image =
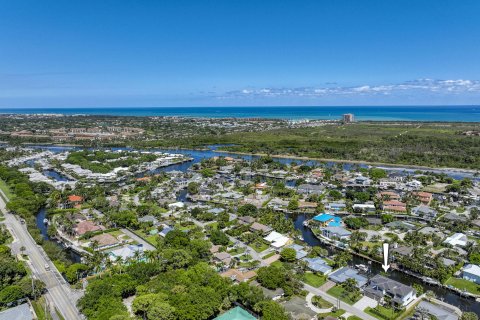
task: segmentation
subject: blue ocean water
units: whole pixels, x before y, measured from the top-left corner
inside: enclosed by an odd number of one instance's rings
[[[326,106],[312,107],[308,106],[262,107],[147,107],[140,107],[76,108],[0,108],[0,113],[29,114],[35,113],[72,115],[74,114],[95,115],[134,116],[178,116],[220,118],[228,117],[245,118],[267,118],[290,119],[339,119],[343,113],[354,113],[356,120],[399,121],[444,121],[467,122],[480,122],[480,105],[478,106],[353,106]]]

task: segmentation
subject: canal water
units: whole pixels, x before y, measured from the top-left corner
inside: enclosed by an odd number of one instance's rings
[[[44,223],[44,218],[48,218],[47,213],[47,209],[43,206],[38,212],[36,216],[36,224],[41,233],[43,239],[49,241],[51,241],[55,243],[64,250],[68,259],[74,263],[80,263],[81,261],[81,255],[77,254],[77,253],[70,249],[65,249],[62,245],[61,243],[54,239],[50,239],[48,235],[48,225]]]
[[[209,146],[208,150],[163,149],[154,149],[151,151],[157,151],[183,154],[193,158],[193,161],[178,164],[153,170],[153,173],[173,171],[179,171],[186,172],[191,165],[216,156],[225,156],[240,157],[248,161],[259,158],[258,156],[250,155],[235,155],[230,153],[214,151],[220,146]],[[458,307],[463,311],[470,311],[480,315],[480,304],[474,300],[462,297],[451,291],[439,287],[426,284],[422,284],[426,291],[431,290],[436,294],[437,298]],[[304,226],[303,222],[310,218],[304,214],[296,214],[289,216],[294,222],[295,228],[301,232],[305,243],[311,246],[320,246],[326,248],[316,237],[309,228]],[[420,283],[418,279],[398,271],[389,271],[389,277],[402,283],[409,285],[416,283]],[[367,261],[359,257],[354,257],[350,265],[360,264],[369,265],[371,275],[377,274],[383,271],[380,264],[372,263],[370,266]],[[466,178],[477,179],[472,173],[452,170],[447,171],[433,170],[428,171],[440,172],[444,173],[456,179]],[[321,162],[286,158],[273,158],[283,163],[288,164],[292,162],[308,164],[308,165],[321,164]],[[412,168],[392,167],[383,166],[384,169],[391,171],[401,172],[405,174],[411,173],[417,170]],[[76,148],[70,147],[34,146],[37,148],[45,149],[54,152],[62,152]],[[368,167],[368,164],[357,164],[343,163],[343,169],[348,170],[354,166]],[[186,201],[186,190],[182,190],[177,197],[177,200]],[[37,224],[41,223],[43,226],[43,219],[40,212],[37,218]],[[324,165],[330,166],[337,165],[337,162],[323,162]],[[125,150],[128,148],[116,148]]]

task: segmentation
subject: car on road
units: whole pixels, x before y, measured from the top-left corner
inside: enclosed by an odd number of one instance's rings
[[[50,268],[49,264],[46,263],[44,266],[46,270],[49,270]]]

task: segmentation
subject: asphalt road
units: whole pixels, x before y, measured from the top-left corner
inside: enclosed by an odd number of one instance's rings
[[[77,300],[81,297],[82,293],[77,291],[73,291],[56,269],[41,247],[37,245],[27,230],[25,225],[20,223],[16,216],[6,212],[4,200],[0,196],[0,209],[3,213],[5,217],[4,223],[11,232],[15,240],[12,244],[12,251],[17,254],[22,246],[27,249],[23,252],[29,256],[28,264],[32,270],[34,276],[45,283],[48,291],[47,296],[50,302],[52,302],[56,308],[66,320],[83,319],[76,306]],[[48,265],[48,269],[45,267]]]

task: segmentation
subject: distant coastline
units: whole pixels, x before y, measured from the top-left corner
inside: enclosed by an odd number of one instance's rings
[[[338,120],[345,113],[354,113],[356,121],[401,121],[456,122],[480,122],[480,106],[474,105],[470,106],[321,106],[317,107],[311,106],[281,106],[257,107],[253,106],[247,107],[140,107],[136,108],[120,107],[96,108],[0,108],[0,114],[45,114],[115,116],[169,116],[215,118],[255,118],[299,120],[304,119],[311,119]]]

